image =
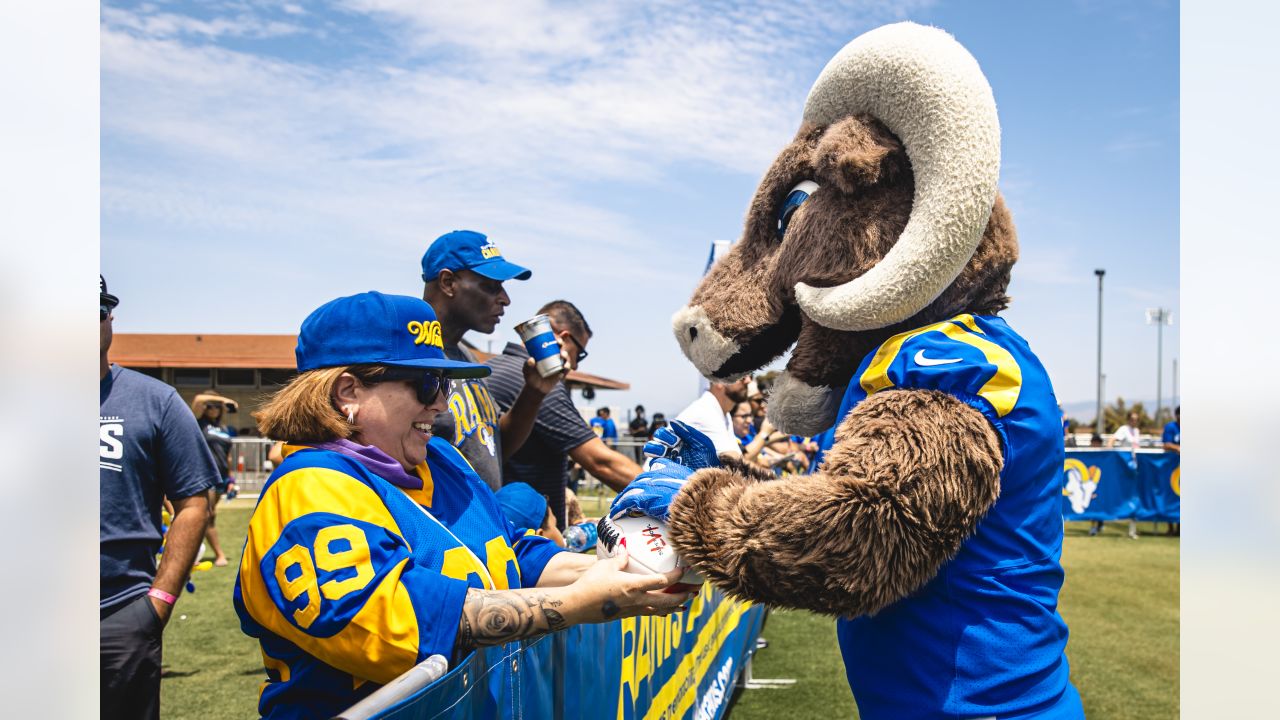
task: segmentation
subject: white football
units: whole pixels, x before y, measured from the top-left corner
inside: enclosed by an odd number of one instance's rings
[[[669,526],[651,517],[622,517],[614,521],[606,516],[598,522],[598,552],[605,557],[615,557],[620,546],[628,550],[628,563],[624,571],[639,574],[659,574],[668,572],[678,567],[688,568],[678,583],[667,590],[678,591],[685,589],[684,585],[701,586],[704,580],[700,574],[683,562],[668,542]]]

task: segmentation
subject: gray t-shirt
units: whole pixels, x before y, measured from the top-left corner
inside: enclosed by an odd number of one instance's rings
[[[437,414],[433,427],[433,433],[454,445],[488,486],[496,492],[502,487],[501,443],[499,426],[500,410],[490,395],[484,379],[453,379],[448,400],[448,411]],[[444,351],[448,359],[476,363],[474,356],[461,346],[446,347]]]
[[[104,610],[122,604],[148,591],[156,571],[155,557],[161,546],[161,520],[162,498],[179,499],[203,493],[219,481],[219,472],[194,416],[172,387],[142,374],[114,365],[100,383],[100,608]]]

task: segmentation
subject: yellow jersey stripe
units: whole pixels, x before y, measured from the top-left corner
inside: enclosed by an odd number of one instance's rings
[[[962,314],[952,319],[893,336],[880,347],[860,379],[860,385],[868,396],[894,386],[894,382],[889,376],[889,369],[901,351],[903,345],[910,339],[929,332],[939,332],[951,339],[971,346],[982,352],[987,362],[996,367],[996,372],[979,390],[977,394],[991,403],[999,417],[1006,415],[1015,407],[1022,388],[1022,372],[1015,359],[1007,350],[986,338],[971,314]]]

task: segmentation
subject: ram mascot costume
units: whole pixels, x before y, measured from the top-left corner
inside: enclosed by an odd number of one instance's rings
[[[800,130],[765,174],[747,213],[743,237],[710,271],[672,323],[682,351],[706,378],[726,383],[793,351],[769,398],[768,418],[787,434],[828,435],[824,460],[813,475],[780,478],[727,457],[700,463],[697,433],[685,431],[614,506],[614,514],[642,512],[667,519],[675,549],[710,581],[737,598],[834,615],[848,678],[862,718],[1082,718],[1064,654],[1068,631],[1056,608],[1060,585],[1062,444],[1057,404],[1046,372],[1027,344],[998,314],[1010,303],[1006,291],[1018,252],[1013,220],[997,190],[1001,136],[992,92],[974,57],[942,30],[904,22],[875,29],[850,42],[824,69],[807,98]]]

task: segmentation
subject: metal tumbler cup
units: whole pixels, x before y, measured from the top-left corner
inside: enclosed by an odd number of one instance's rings
[[[530,355],[535,360],[538,373],[544,377],[549,377],[564,370],[564,364],[560,352],[560,345],[553,333],[548,315],[542,313],[516,326],[516,330]]]

